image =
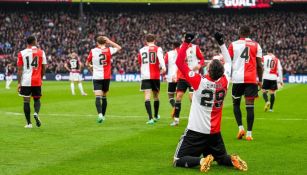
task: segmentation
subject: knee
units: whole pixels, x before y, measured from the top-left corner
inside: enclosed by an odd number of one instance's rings
[[[30,98],[26,97],[24,99],[24,103],[30,103]]]

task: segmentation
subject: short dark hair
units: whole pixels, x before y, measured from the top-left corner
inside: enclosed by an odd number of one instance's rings
[[[210,77],[215,81],[219,79],[224,73],[224,67],[220,61],[216,59],[214,59],[210,62],[209,67],[209,68],[208,72]]]
[[[103,45],[101,44],[105,44],[106,43],[106,39],[105,41],[104,36],[98,36],[96,39],[97,43]]]
[[[149,35],[146,35],[146,42],[154,42],[155,40],[155,35],[151,34],[147,34]]]
[[[250,27],[246,26],[241,26],[239,30],[239,34],[244,37],[247,37],[251,34]]]
[[[270,47],[268,48],[267,49],[268,54],[269,53],[273,53],[273,49],[274,48]]]
[[[26,41],[28,45],[34,45],[36,41],[36,37],[32,35],[28,37],[27,37]]]
[[[181,44],[179,43],[181,42],[176,42],[178,41],[172,43],[173,47],[173,49],[178,48],[179,48]]]

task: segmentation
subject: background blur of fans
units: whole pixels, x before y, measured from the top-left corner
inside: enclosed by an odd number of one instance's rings
[[[226,44],[230,44],[230,41],[237,39],[238,28],[242,25],[250,25],[253,30],[252,38],[260,43],[265,53],[268,48],[273,48],[276,55],[280,58],[285,74],[307,74],[307,56],[306,52],[307,44],[307,12],[302,8],[296,8],[295,4],[288,8],[286,5],[275,6],[269,9],[256,10],[252,9],[211,9],[204,5],[134,5],[84,4],[84,13],[80,13],[78,4],[55,3],[51,4],[0,4],[0,73],[3,73],[8,62],[16,65],[17,53],[25,47],[25,38],[33,33],[37,36],[40,47],[46,51],[48,62],[47,73],[67,73],[64,64],[67,59],[67,55],[73,51],[78,52],[83,64],[91,48],[95,46],[95,37],[98,33],[105,34],[110,38],[123,46],[122,52],[114,57],[112,70],[114,74],[135,73],[139,72],[137,61],[137,51],[144,43],[144,35],[150,32],[158,35],[158,45],[162,46],[164,53],[171,48],[171,42],[180,40],[182,31],[193,31],[198,33],[195,43],[200,45],[206,60],[210,59],[216,54],[217,48],[212,36],[215,31],[221,31],[226,34]],[[82,72],[88,74],[87,69]]]

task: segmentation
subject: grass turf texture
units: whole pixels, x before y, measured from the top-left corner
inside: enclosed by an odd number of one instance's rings
[[[147,120],[142,93],[140,92],[138,83],[119,83],[111,82],[106,119],[104,124],[96,124],[96,112],[91,82],[83,82],[84,88],[89,95],[84,98],[76,88],[77,96],[71,96],[69,82],[44,82],[42,104],[40,115],[42,122],[42,128],[24,129],[25,119],[23,114],[22,99],[16,92],[16,81],[12,85],[12,90],[5,90],[3,80],[0,84],[0,115],[0,175],[9,175],[27,174],[36,175],[48,175],[61,174],[65,175],[86,174],[105,174],[112,175],[123,174],[127,175],[132,174],[155,174],[171,175],[200,174],[198,168],[193,169],[177,168],[172,168],[172,159],[178,141],[186,126],[189,107],[188,99],[186,94],[183,103],[180,127],[171,128],[169,125],[170,121],[170,106],[167,99],[166,88],[166,83],[162,83],[160,109],[161,120],[152,127],[145,124]],[[227,95],[223,115],[222,132],[228,153],[236,153],[248,163],[249,170],[243,174],[307,174],[307,148],[306,130],[307,120],[306,99],[307,85],[287,85],[278,93],[274,113],[263,113],[264,102],[261,97],[256,103],[256,119],[254,125],[254,141],[250,142],[236,140],[237,128],[232,112],[231,98],[230,91]],[[207,174],[235,174],[242,173],[230,168],[219,166],[215,163]],[[243,116],[245,116],[245,109],[242,105]],[[33,114],[33,100],[30,106]]]

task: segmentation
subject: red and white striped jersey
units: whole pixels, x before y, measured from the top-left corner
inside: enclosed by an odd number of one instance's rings
[[[179,49],[179,48],[172,50],[166,53],[165,56],[164,61],[165,59],[165,64],[167,64],[167,72],[168,70],[167,77],[167,82],[177,82],[177,73],[178,69],[176,65],[176,61]]]
[[[97,47],[93,49],[92,48],[88,56],[87,61],[88,63],[92,62],[93,68],[93,78],[94,80],[111,79],[111,61],[112,55],[116,53],[118,50],[117,48],[109,47],[99,48],[101,47]]]
[[[46,56],[44,51],[34,46],[30,48],[27,48],[19,52],[18,55],[17,66],[23,68],[21,80],[21,86],[41,86],[42,84],[42,66],[43,64],[47,64]]]
[[[162,48],[155,45],[147,45],[140,49],[138,55],[138,60],[141,67],[140,72],[141,70],[141,78],[142,80],[151,79],[160,79],[160,65],[162,69],[166,69],[165,67],[165,63],[163,57],[163,53]]]
[[[69,72],[76,73],[80,73],[80,66],[81,62],[79,58],[72,58],[68,60],[67,63],[67,64],[71,71]]]
[[[183,74],[183,75],[193,88],[194,90],[187,129],[195,131],[200,133],[207,134],[212,134],[220,132],[221,119],[222,115],[223,102],[227,92],[231,71],[231,60],[229,54],[225,45],[221,46],[222,53],[225,60],[224,66],[225,70],[224,75],[216,81],[212,80],[208,74],[202,77],[201,75],[190,70],[188,66],[185,63],[185,56],[188,45],[187,43],[183,43],[178,56],[176,63],[179,69]]]
[[[283,82],[282,66],[281,65],[280,61],[276,56],[272,54],[268,54],[268,55],[263,56],[262,60],[264,69],[263,75],[263,79],[272,80],[278,80],[278,82]]]
[[[186,58],[185,60],[188,66],[191,70],[196,66],[199,64],[203,66],[204,64],[204,58],[198,45],[193,44],[189,44],[188,49],[186,51]],[[179,79],[185,79],[185,78],[179,70],[177,73],[178,80]],[[200,72],[198,70],[194,72],[196,73]]]
[[[228,49],[230,55],[233,60],[232,65],[232,82],[235,83],[257,83],[257,64],[256,57],[262,58],[262,50],[259,44],[256,42],[248,38],[240,38],[240,39],[231,43]]]

